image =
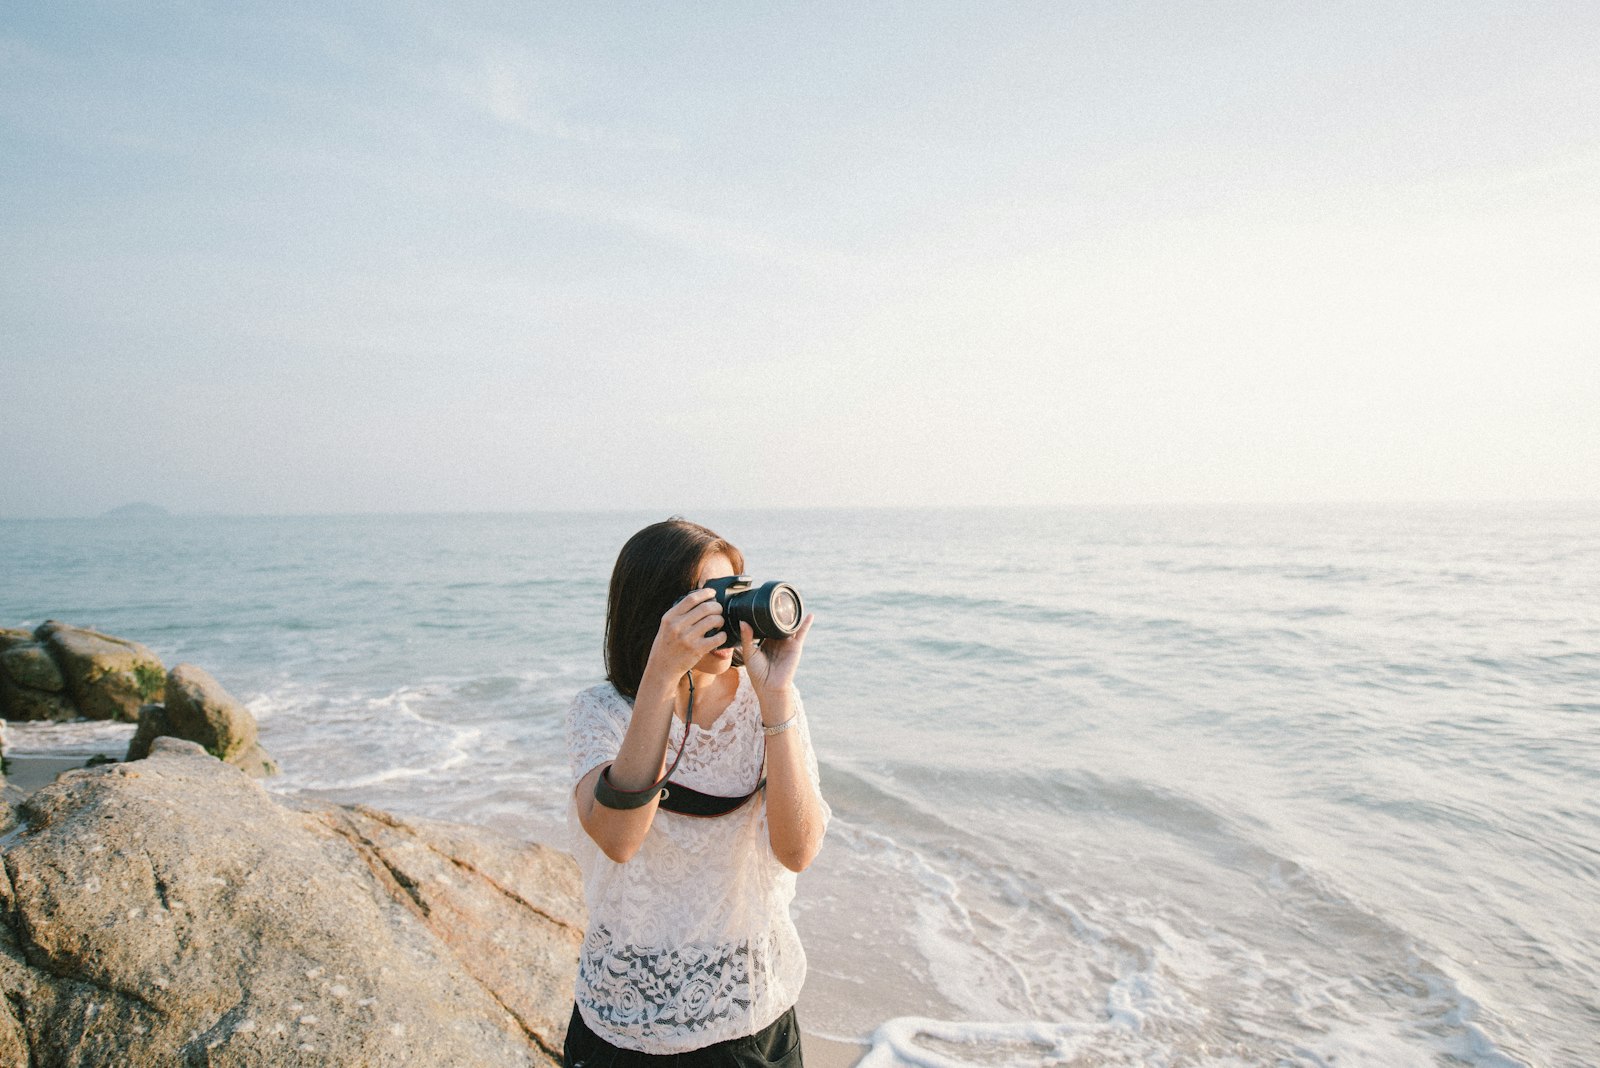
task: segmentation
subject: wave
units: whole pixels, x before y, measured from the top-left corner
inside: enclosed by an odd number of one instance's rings
[[[1092,775],[977,774],[896,763],[880,769],[826,767],[837,822],[824,895],[859,922],[854,942],[824,936],[815,952],[834,967],[892,978],[941,1014],[894,1013],[897,998],[864,999],[891,1021],[874,1033],[868,1063],[953,1068],[1071,1064],[1432,1064],[1439,1059],[1487,1067],[1524,1064],[1490,1037],[1480,1020],[1499,1018],[1466,995],[1440,962],[1448,959],[1316,870],[1274,847],[1264,829],[1195,798],[1147,783]],[[880,962],[911,951],[917,967],[885,976]],[[967,790],[988,782],[987,804],[974,804]],[[836,1017],[860,1019],[860,1007],[830,1006]],[[871,900],[862,900],[851,886],[872,886]]]
[[[1330,1024],[1321,1033],[1304,1039],[1258,1036],[1231,1038],[1220,1030],[1173,1037],[1162,1033],[1149,1010],[1107,1011],[1105,1018],[1074,1021],[959,1021],[900,1016],[884,1023],[871,1036],[858,1068],[1039,1068],[1078,1065],[1168,1068],[1175,1064],[1203,1064],[1211,1068],[1249,1068],[1268,1063],[1284,1068],[1342,1068],[1347,1065],[1379,1065],[1389,1068],[1430,1068],[1441,1061],[1481,1068],[1528,1068],[1529,1063],[1505,1052],[1480,1031],[1471,1030],[1452,1040],[1419,1033],[1398,1022],[1355,1020]],[[1158,1004],[1162,995],[1155,993],[1144,1000]],[[1470,1000],[1462,998],[1461,1007],[1470,1010]]]

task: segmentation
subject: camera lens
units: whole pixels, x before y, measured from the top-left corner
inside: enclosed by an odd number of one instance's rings
[[[739,607],[746,611],[756,638],[785,638],[797,631],[803,612],[803,604],[795,588],[786,583],[774,581],[766,583],[744,596],[751,598]]]
[[[797,629],[800,618],[800,603],[793,591],[786,586],[774,592],[770,607],[773,619],[779,628],[789,632]]]

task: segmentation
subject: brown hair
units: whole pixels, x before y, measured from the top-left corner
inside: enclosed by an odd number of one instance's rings
[[[636,697],[662,617],[678,599],[697,585],[696,579],[701,563],[717,551],[728,556],[736,572],[743,572],[744,558],[735,546],[707,528],[677,516],[641,529],[626,542],[618,556],[610,582],[605,627],[605,663],[608,679],[626,698]]]

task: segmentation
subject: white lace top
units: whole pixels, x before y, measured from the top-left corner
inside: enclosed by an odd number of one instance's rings
[[[779,862],[769,846],[764,792],[731,814],[706,819],[658,810],[641,849],[624,865],[610,860],[579,825],[575,797],[568,805],[574,852],[584,876],[589,925],[580,953],[575,1002],[594,1033],[616,1046],[654,1054],[679,1053],[759,1032],[795,1003],[806,974],[806,961],[788,908],[795,892],[795,875]],[[712,795],[743,796],[762,778],[764,750],[758,699],[742,667],[736,697],[708,731],[696,725],[672,781]],[[612,684],[605,683],[577,694],[567,714],[567,741],[574,786],[595,767],[617,757],[633,710]],[[798,694],[794,695],[798,732],[813,787],[818,787],[817,766]],[[673,718],[668,753],[676,753],[684,725]],[[823,801],[824,825],[832,814]]]

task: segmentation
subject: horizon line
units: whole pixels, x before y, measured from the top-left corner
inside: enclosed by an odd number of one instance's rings
[[[1042,503],[809,505],[711,505],[669,509],[669,513],[828,512],[1042,512],[1084,510],[1112,511],[1158,509],[1443,507],[1600,506],[1600,497],[1460,498],[1324,498],[1272,499],[1089,501]],[[650,507],[321,511],[176,511],[141,501],[95,513],[0,516],[0,522],[58,522],[122,520],[142,522],[170,519],[306,519],[496,517],[579,515],[619,515],[661,511]],[[142,505],[155,510],[117,515],[119,510]]]

